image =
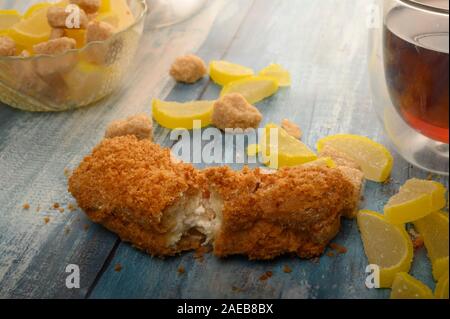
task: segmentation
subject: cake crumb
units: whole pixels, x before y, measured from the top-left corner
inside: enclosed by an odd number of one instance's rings
[[[64,211],[64,208],[61,207],[57,210],[61,213],[64,213],[65,209]]]
[[[239,292],[237,293],[242,292],[245,291],[241,288],[236,286],[232,286],[232,291],[235,292]]]
[[[119,263],[117,263],[114,267],[114,271],[116,272],[120,272],[123,268],[121,264]]]
[[[70,203],[69,203],[67,207],[70,212],[72,212],[76,210],[76,208],[74,204]]]
[[[71,170],[70,169],[66,167],[65,169],[64,167],[64,173],[65,177],[69,177],[71,174]]]
[[[272,271],[268,271],[266,272],[262,275],[260,276],[259,280],[261,281],[265,281],[272,277],[273,276],[273,272]]]
[[[283,272],[286,273],[291,273],[292,271],[292,269],[287,265],[286,264],[283,268]]]
[[[347,252],[347,248],[336,243],[332,243],[328,246],[330,246],[330,248],[336,251],[340,254],[345,254]]]
[[[55,202],[52,207],[54,208],[52,209],[59,209],[60,205],[59,203]]]
[[[201,246],[200,248],[196,249],[196,250],[193,257],[200,262],[203,262],[204,260],[204,255],[210,251],[210,247],[208,246]]]
[[[412,241],[414,250],[417,250],[423,247],[424,245],[424,239],[422,235],[417,232],[414,228],[409,228],[408,230],[408,234],[409,234]]]
[[[299,126],[296,124],[292,122],[287,119],[283,119],[281,123],[282,128],[290,135],[297,139],[301,139],[303,134],[303,133]]]
[[[48,217],[44,217],[44,223],[47,224],[50,222],[50,218]]]
[[[184,266],[179,266],[178,270],[177,271],[179,275],[181,275],[185,273],[185,269]]]
[[[330,251],[325,254],[329,257],[334,257],[334,253],[331,251]]]
[[[22,206],[24,210],[26,210],[30,209],[30,204],[28,203],[24,203],[26,204],[22,204],[24,205]]]
[[[417,250],[423,247],[424,245],[424,241],[423,236],[419,235],[417,238],[413,239],[413,246],[414,250]]]

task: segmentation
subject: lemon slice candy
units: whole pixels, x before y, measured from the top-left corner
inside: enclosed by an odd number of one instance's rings
[[[223,86],[227,85],[231,82],[239,80],[244,78],[249,77],[254,75],[254,71],[250,68],[249,68],[236,64],[225,61],[211,61],[209,66],[210,74],[211,79],[217,84]]]
[[[47,21],[47,8],[42,8],[38,10],[28,18],[22,20],[11,28],[9,33],[10,37],[14,39],[16,43],[30,51],[32,51],[32,46],[38,43],[47,41],[50,37],[51,29]]]
[[[221,92],[221,96],[231,93],[239,93],[245,97],[250,104],[254,104],[261,101],[266,98],[271,96],[277,92],[279,87],[277,82],[271,78],[258,76],[253,76],[244,79],[232,82],[223,87]]]
[[[264,164],[272,168],[278,168],[290,166],[295,166],[307,163],[312,161],[317,160],[317,155],[299,140],[291,136],[283,129],[275,124],[268,124],[265,128],[263,136],[258,148],[262,155],[262,160]]]
[[[338,134],[320,139],[317,144],[318,151],[321,152],[323,148],[327,145],[348,156],[360,165],[364,173],[366,179],[378,182],[384,182],[390,175],[393,164],[393,158],[389,151],[382,145],[366,137],[362,136],[346,134]]]
[[[449,299],[449,274],[448,269],[447,267],[447,271],[438,281],[435,290],[435,297],[439,299]]]
[[[413,246],[410,238],[403,226],[394,225],[389,223],[381,214],[371,211],[363,210],[357,213],[357,221],[361,235],[366,255],[370,263],[380,266],[380,288],[390,288],[394,279],[396,274],[400,272],[409,272],[413,258]]]
[[[22,17],[21,16],[18,11],[14,10],[0,10],[0,35],[5,35],[7,34],[9,29],[19,22],[20,22]]]
[[[328,157],[322,157],[312,161],[301,165],[304,167],[322,167],[335,168],[337,167],[335,163],[332,158]]]
[[[401,272],[396,275],[393,283],[390,298],[393,299],[434,299],[433,293],[430,288],[420,281],[404,272]]]
[[[27,19],[31,17],[35,13],[40,10],[45,8],[49,9],[48,8],[54,5],[52,3],[44,2],[39,2],[41,3],[36,3],[30,6],[24,14],[24,18]]]
[[[259,72],[259,75],[272,78],[277,81],[280,87],[287,87],[291,86],[291,78],[290,73],[281,66],[282,65],[276,64],[271,64]]]
[[[392,223],[397,224],[401,224],[415,221],[426,216],[435,211],[442,209],[446,205],[445,193],[446,191],[443,185],[435,181],[423,180],[413,178],[409,180],[402,186],[397,194],[390,198],[384,209],[384,213],[387,219]]]
[[[195,101],[184,103],[162,101],[160,100],[154,99],[152,103],[153,117],[161,126],[171,129],[193,129],[195,120],[201,121],[201,127],[205,127],[211,124],[211,120],[213,109],[214,101]]]
[[[17,10],[0,10],[0,30],[9,28],[13,25],[18,22],[23,18]]]
[[[442,212],[434,212],[423,218],[414,222],[415,229],[423,236],[426,249],[427,249],[428,255],[432,263],[433,273],[434,278],[437,280],[448,271],[449,267],[448,259],[449,253],[449,218],[447,214]]]

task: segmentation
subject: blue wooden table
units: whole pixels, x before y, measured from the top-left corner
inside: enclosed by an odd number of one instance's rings
[[[213,0],[195,17],[176,26],[159,30],[147,30],[130,76],[122,89],[97,106],[60,114],[35,114],[22,112],[0,104],[0,298],[231,298],[386,298],[390,293],[386,290],[369,290],[364,286],[366,261],[356,222],[346,220],[335,242],[348,248],[348,253],[309,261],[286,257],[267,262],[250,262],[239,256],[222,260],[206,255],[203,262],[190,253],[163,260],[150,257],[134,249],[100,226],[92,224],[80,210],[69,212],[73,199],[67,192],[67,179],[63,170],[75,167],[101,138],[108,121],[140,112],[150,113],[151,97],[181,101],[216,98],[220,89],[206,79],[192,86],[177,85],[168,77],[168,69],[175,57],[192,51],[206,60],[225,59],[259,69],[273,62],[280,63],[292,72],[294,86],[257,105],[264,115],[264,123],[279,122],[286,117],[299,124],[305,133],[303,140],[312,147],[320,137],[336,133],[351,133],[365,135],[390,147],[373,110],[366,67],[367,49],[367,2],[358,0]],[[365,208],[380,211],[387,200],[405,180],[411,177],[426,178],[428,174],[412,167],[394,153],[395,163],[391,183],[384,185],[368,182],[365,192]],[[416,253],[411,273],[435,288],[425,250]],[[81,278],[80,288],[67,289],[65,268],[70,264],[79,265]],[[156,126],[155,134],[157,143],[170,147],[169,131]],[[0,7],[6,3],[25,6],[25,1],[0,0]],[[263,282],[260,278],[266,271],[273,271],[273,276]],[[64,208],[64,213],[52,207],[55,202]],[[448,178],[435,178],[448,186]],[[285,265],[292,269],[291,273],[283,272]],[[180,265],[185,268],[184,275],[178,272]],[[31,204],[29,209],[22,208],[25,203]]]

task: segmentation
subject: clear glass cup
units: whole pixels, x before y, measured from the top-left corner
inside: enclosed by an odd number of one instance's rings
[[[376,7],[379,9],[381,23],[371,27],[369,46],[369,66],[374,106],[388,136],[400,154],[410,163],[427,171],[448,176],[449,167],[449,0],[378,0]]]
[[[146,24],[146,29],[154,29],[169,26],[186,20],[200,11],[209,0],[146,0],[150,9]]]

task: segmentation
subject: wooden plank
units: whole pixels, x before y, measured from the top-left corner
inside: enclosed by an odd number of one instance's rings
[[[259,69],[272,62],[279,62],[292,72],[294,83],[292,89],[284,89],[275,96],[257,105],[264,115],[264,123],[279,122],[286,117],[301,125],[306,134],[304,140],[312,147],[320,137],[336,133],[352,133],[365,135],[389,146],[376,117],[371,100],[366,63],[367,51],[366,5],[363,1],[341,0],[324,0],[319,3],[306,0],[289,1],[257,0],[225,55],[225,59]],[[268,262],[250,262],[239,256],[223,260],[208,255],[203,263],[194,260],[192,254],[184,254],[179,257],[162,260],[149,257],[125,244],[120,245],[114,257],[92,293],[92,298],[259,298],[381,298],[389,296],[388,290],[368,290],[364,285],[367,262],[355,221],[345,220],[335,241],[349,249],[346,254],[333,257],[324,256],[316,261],[282,258]],[[366,187],[364,208],[380,211],[387,200],[408,177],[418,175],[417,171],[411,172],[408,164],[394,153],[395,165],[391,183],[384,185],[368,182]],[[429,273],[429,267],[423,250],[416,255],[413,273],[433,287]],[[206,99],[216,98],[219,91],[216,85],[210,84],[200,98]],[[170,96],[177,100],[183,100],[188,93],[185,86],[177,86]],[[270,269],[275,275],[267,281],[259,280],[260,276]],[[286,264],[294,270],[288,275],[282,271]],[[177,270],[182,265],[186,271],[184,275],[177,274]],[[124,266],[120,273],[113,270],[116,264]],[[237,169],[242,165],[231,165]]]
[[[220,0],[209,6],[201,14],[177,27],[146,32],[141,41],[142,45],[136,58],[136,64],[123,88],[97,106],[59,114],[35,114],[18,111],[0,104],[0,297],[33,298],[55,297],[62,298],[68,297],[81,298],[85,296],[116,242],[116,236],[97,226],[90,225],[82,212],[68,213],[67,209],[63,214],[50,208],[55,200],[65,207],[73,200],[66,191],[66,179],[63,173],[65,167],[74,168],[100,139],[106,126],[111,120],[140,112],[149,112],[151,96],[165,97],[174,87],[167,74],[170,64],[179,52],[190,50],[197,51],[206,38],[219,10],[226,1]],[[81,272],[81,288],[68,290],[65,286],[65,267],[69,264],[78,264]],[[28,211],[22,208],[23,203],[30,203],[31,207]],[[44,217],[50,217],[50,222],[45,224]],[[36,212],[38,205],[42,210]],[[167,52],[169,46],[173,51]],[[85,225],[91,226],[87,231]]]

